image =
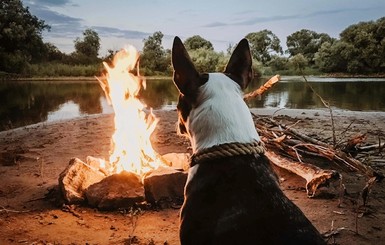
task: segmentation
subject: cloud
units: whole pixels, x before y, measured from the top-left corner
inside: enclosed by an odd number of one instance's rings
[[[205,27],[217,27],[228,26],[232,24],[229,24],[221,22],[213,22],[211,23],[210,23],[206,25],[202,26]]]
[[[33,4],[43,6],[66,6],[64,5],[78,6],[77,4],[73,3],[72,4],[72,0],[34,0],[32,1],[30,0],[25,2],[28,4]]]
[[[300,20],[304,19],[318,16],[331,15],[349,12],[362,11],[372,10],[373,8],[349,8],[345,9],[337,9],[317,11],[311,13],[307,13],[287,15],[280,15],[264,17],[256,17],[248,18],[244,20],[240,21],[235,21],[230,23],[216,22],[210,23],[206,25],[202,26],[205,27],[209,27],[207,28],[213,27],[228,26],[251,25],[269,22],[289,20],[293,20],[295,19]]]
[[[121,38],[134,39],[141,39],[146,38],[150,35],[153,35],[150,33],[132,30],[124,30],[117,28],[101,26],[92,26],[91,28],[96,31],[99,35],[100,36],[112,36]]]

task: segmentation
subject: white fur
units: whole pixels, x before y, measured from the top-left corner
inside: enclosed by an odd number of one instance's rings
[[[192,166],[190,169],[189,167],[188,174],[188,175],[186,183],[189,183],[196,173],[198,169],[199,165],[196,165]]]
[[[243,94],[238,84],[222,73],[209,73],[209,77],[208,82],[200,87],[196,108],[192,109],[188,118],[186,126],[189,133],[192,146],[194,152],[216,145],[233,142],[248,143],[255,141],[261,141],[255,127],[249,109],[243,100]]]

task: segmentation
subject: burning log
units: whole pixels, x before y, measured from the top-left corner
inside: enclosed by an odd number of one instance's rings
[[[160,166],[156,169],[150,171],[143,175],[139,175],[133,172],[123,171],[112,175],[108,170],[110,164],[104,160],[92,157],[87,157],[87,161],[84,162],[77,158],[71,159],[68,166],[59,176],[59,186],[65,202],[68,204],[74,204],[85,203],[102,210],[112,210],[122,208],[127,208],[143,201],[154,204],[160,201],[165,201],[169,203],[179,203],[183,200],[184,190],[184,186],[187,179],[187,172],[183,170],[188,164],[189,154],[183,153],[170,153],[163,156],[157,156],[163,161],[173,166]]]
[[[72,204],[76,203],[80,203],[85,201],[85,190],[91,185],[100,181],[106,177],[105,173],[99,170],[99,166],[93,166],[84,162],[77,158],[74,158],[70,160],[69,164],[64,171],[60,174],[59,179],[59,187],[63,195],[65,201]]]
[[[99,182],[89,186],[85,192],[87,198],[88,204],[99,209],[104,210],[113,210],[121,208],[128,208],[132,206],[137,203],[143,202],[145,200],[145,196],[144,187],[138,175],[125,171],[118,174],[111,175],[103,179]]]

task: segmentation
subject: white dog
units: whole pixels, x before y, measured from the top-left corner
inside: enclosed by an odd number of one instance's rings
[[[191,244],[267,244],[325,244],[320,234],[298,207],[289,200],[280,189],[270,165],[265,156],[249,110],[243,99],[242,89],[245,89],[252,78],[252,62],[249,45],[246,39],[241,40],[234,51],[228,63],[224,73],[210,73],[198,74],[181,40],[177,36],[173,42],[172,55],[172,62],[174,69],[174,82],[180,92],[177,109],[179,116],[178,122],[179,132],[190,138],[193,154],[187,182],[185,188],[185,198],[181,213],[180,236],[182,245]]]

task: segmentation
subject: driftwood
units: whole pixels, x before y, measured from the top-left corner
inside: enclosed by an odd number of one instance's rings
[[[280,76],[279,75],[275,75],[266,82],[256,90],[244,95],[244,100],[246,100],[254,98],[262,94],[269,89],[278,82],[279,82],[280,78]]]
[[[320,185],[324,185],[336,180],[341,179],[341,174],[335,170],[321,168],[312,163],[312,160],[317,160],[313,162],[322,162],[324,167],[326,162],[331,169],[333,166],[346,171],[354,171],[363,174],[368,178],[368,182],[361,193],[365,203],[367,192],[375,183],[381,181],[384,177],[383,173],[377,171],[358,160],[348,153],[340,149],[336,149],[332,146],[322,141],[310,137],[288,126],[281,124],[272,118],[260,117],[253,114],[258,131],[268,150],[266,155],[272,163],[281,168],[283,168],[300,176],[306,180],[306,188],[308,197],[313,197],[317,189]],[[349,142],[354,148],[361,149],[355,146],[359,143],[362,143],[363,136]],[[381,149],[385,146],[380,144],[377,147],[371,146],[367,148],[371,150],[376,149]]]
[[[316,191],[320,185],[327,185],[330,181],[334,181],[341,180],[341,176],[337,171],[333,170],[324,170],[314,165],[302,162],[294,161],[290,159],[282,157],[271,151],[267,151],[265,154],[271,162],[275,165],[279,167],[287,170],[296,174],[300,176],[306,180],[306,189],[308,197],[314,197]]]

